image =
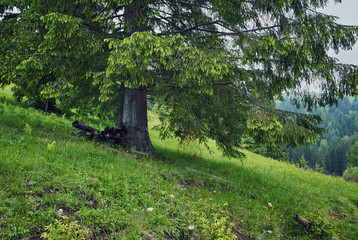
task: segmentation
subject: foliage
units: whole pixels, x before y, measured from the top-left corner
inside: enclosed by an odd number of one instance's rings
[[[358,183],[358,167],[348,167],[343,174],[343,176],[344,180],[349,181],[353,181]]]
[[[41,235],[41,238],[51,240],[85,240],[90,230],[86,229],[82,229],[77,223],[78,222],[70,222],[66,216],[63,216],[63,221],[60,221],[56,219],[54,224],[51,224],[45,227],[46,232]]]
[[[302,156],[299,163],[300,167],[305,168],[306,167],[308,162],[303,155]]]
[[[313,114],[300,114],[275,109],[274,100],[282,98],[286,91],[300,92],[303,86],[317,82],[322,86],[322,95],[314,96],[304,93],[295,96],[303,101],[308,110],[315,106],[331,105],[344,94],[357,95],[357,66],[342,64],[327,54],[329,50],[337,51],[350,49],[356,43],[358,30],[355,26],[345,26],[335,23],[336,18],[313,10],[325,6],[328,0],[296,1],[219,1],[215,0],[195,1],[168,1],[154,0],[142,1],[80,0],[76,1],[34,0],[24,1],[2,0],[0,11],[0,37],[5,40],[0,42],[0,85],[12,83],[15,96],[19,99],[26,97],[42,103],[50,103],[63,112],[72,110],[78,115],[95,115],[115,122],[119,119],[118,108],[125,91],[130,88],[143,89],[163,108],[169,111],[158,128],[162,137],[175,137],[183,141],[188,139],[206,143],[213,138],[226,155],[238,155],[237,138],[251,136],[257,143],[271,148],[276,143],[288,143],[294,146],[306,145],[317,140],[324,130],[318,126],[322,118]]]
[[[12,227],[10,228],[9,228],[8,232],[4,233],[4,235],[3,236],[7,239],[11,239],[24,238],[30,235],[30,230],[23,227],[10,226]]]
[[[32,127],[28,124],[26,123],[24,128],[24,132],[29,135],[33,134],[32,133]]]
[[[197,238],[202,239],[225,239],[229,240],[238,238],[232,232],[232,228],[236,225],[230,220],[230,215],[227,209],[228,207],[228,203],[211,203],[212,199],[207,200],[205,199],[199,199],[197,203],[201,206],[202,211],[191,211],[189,215],[190,223],[189,223],[192,227],[192,231],[198,233]]]
[[[308,221],[312,224],[309,230],[313,233],[315,237],[318,237],[322,239],[329,239],[336,235],[337,230],[337,226],[329,219],[321,214],[320,211],[316,210],[308,213],[307,217]]]
[[[319,165],[321,164],[317,163],[316,163],[314,167],[314,171],[322,173],[324,172],[324,168]]]

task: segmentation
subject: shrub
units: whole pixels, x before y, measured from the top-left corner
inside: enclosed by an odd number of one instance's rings
[[[192,225],[189,226],[188,229],[195,232],[199,235],[198,238],[203,239],[219,239],[226,240],[237,239],[237,237],[233,234],[231,230],[234,225],[230,219],[230,215],[227,209],[228,207],[228,203],[216,203],[210,202],[212,199],[207,200],[199,199],[198,202],[202,207],[203,211],[190,211],[189,216]]]
[[[87,229],[81,229],[81,227],[76,223],[78,222],[69,222],[67,217],[65,216],[63,217],[64,221],[60,221],[58,220],[53,224],[47,226],[44,228],[48,231],[41,235],[41,238],[51,240],[66,240],[64,239],[73,240],[85,240],[87,235],[90,231]]]
[[[337,227],[335,223],[330,220],[332,219],[330,219],[317,210],[314,210],[314,211],[307,213],[307,218],[311,223],[312,224],[310,229],[308,230],[316,237],[314,238],[325,239],[331,239],[337,231]]]
[[[344,180],[349,181],[351,181],[358,182],[358,167],[348,167],[343,174],[343,176]]]
[[[303,154],[300,160],[299,164],[301,168],[305,168],[307,166],[308,162],[305,158]]]

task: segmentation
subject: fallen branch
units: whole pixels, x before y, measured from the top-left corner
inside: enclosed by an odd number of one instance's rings
[[[78,129],[78,133],[79,135],[87,137],[91,139],[96,139],[100,140],[104,142],[106,141],[110,141],[116,144],[121,144],[122,143],[121,138],[126,128],[122,126],[118,127],[107,127],[102,131],[101,131],[90,126],[79,122],[80,121],[76,121],[72,123],[72,126]],[[138,154],[147,157],[148,155],[147,153],[135,150],[130,150],[130,153],[116,149],[112,148],[107,148],[118,153],[136,158],[138,157],[138,156],[134,154]]]
[[[307,220],[301,216],[297,215],[296,215],[292,218],[302,225],[306,227],[306,229],[309,229],[311,227],[311,223]]]
[[[125,130],[124,127],[107,127],[102,131],[96,129],[88,125],[78,122],[80,121],[76,121],[72,123],[72,126],[78,129],[78,134],[85,136],[91,139],[98,139],[104,142],[108,141],[112,142],[116,144],[121,144],[121,136]]]

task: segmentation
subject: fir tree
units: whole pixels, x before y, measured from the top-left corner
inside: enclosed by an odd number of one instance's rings
[[[23,96],[55,99],[58,108],[76,108],[78,113],[91,114],[95,113],[111,117],[127,129],[123,144],[153,153],[154,149],[150,142],[147,124],[147,96],[155,99],[160,107],[167,110],[166,116],[159,128],[163,137],[174,136],[182,140],[197,139],[204,142],[211,137],[229,155],[239,154],[235,147],[238,137],[249,135],[258,143],[271,147],[276,143],[288,143],[292,146],[307,144],[312,140],[316,140],[323,131],[318,125],[321,120],[320,116],[282,111],[274,109],[274,100],[282,97],[285,91],[299,92],[307,84],[319,83],[324,94],[318,96],[306,94],[299,95],[308,109],[318,105],[333,104],[337,98],[345,94],[358,95],[357,66],[338,63],[338,60],[327,55],[329,48],[337,51],[351,49],[357,38],[357,26],[341,26],[335,22],[336,18],[319,12],[317,8],[325,6],[328,0],[233,0],[229,1],[217,0],[176,1],[162,0],[26,0],[2,0],[0,6],[0,50],[0,67],[1,84],[13,83],[19,99]]]

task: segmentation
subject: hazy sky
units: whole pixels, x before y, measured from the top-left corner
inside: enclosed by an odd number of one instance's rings
[[[342,0],[342,3],[335,4],[333,0],[329,0],[329,3],[326,8],[320,10],[320,11],[330,15],[333,15],[339,17],[338,23],[348,25],[358,25],[358,0]],[[338,58],[341,62],[345,63],[349,63],[353,64],[358,65],[358,42],[351,51],[342,51],[337,55],[332,51],[331,55]]]

